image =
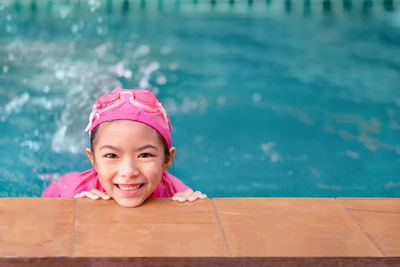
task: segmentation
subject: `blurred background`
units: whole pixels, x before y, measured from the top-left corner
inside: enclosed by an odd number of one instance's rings
[[[126,0],[1,0],[0,5],[0,151],[0,197],[39,196],[50,182],[71,171],[83,171],[91,167],[84,150],[90,141],[85,130],[91,108],[97,97],[117,87],[151,89],[157,96],[171,116],[173,144],[177,149],[174,165],[169,171],[188,185],[213,197],[337,197],[400,197],[400,0]]]

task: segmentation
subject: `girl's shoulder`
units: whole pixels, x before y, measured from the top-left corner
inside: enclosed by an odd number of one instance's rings
[[[42,197],[56,197],[73,198],[77,194],[83,191],[89,191],[94,188],[104,191],[99,182],[98,183],[97,173],[93,168],[84,172],[74,172],[68,173],[64,175],[58,180],[51,183],[45,190],[42,195]]]
[[[190,188],[187,186],[180,180],[176,177],[172,175],[167,172],[164,172],[161,181],[159,185],[154,192],[153,191],[152,197],[165,198],[169,198],[171,197],[178,192],[183,192]]]

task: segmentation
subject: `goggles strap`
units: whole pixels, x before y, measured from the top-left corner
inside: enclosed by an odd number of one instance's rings
[[[92,110],[89,117],[89,123],[86,128],[86,129],[84,130],[88,132],[91,127],[93,122],[93,118],[96,111],[96,105],[95,103],[92,107]]]

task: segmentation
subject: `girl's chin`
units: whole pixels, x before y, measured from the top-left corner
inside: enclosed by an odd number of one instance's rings
[[[138,197],[132,198],[128,198],[114,197],[114,199],[119,205],[123,207],[132,208],[140,206],[146,199],[143,199]]]
[[[122,190],[116,185],[114,185],[112,189],[112,196],[113,198],[120,206],[125,207],[131,208],[132,207],[137,207],[139,206],[145,201],[146,197],[145,197],[147,190],[146,186],[144,185],[138,189],[130,190]]]

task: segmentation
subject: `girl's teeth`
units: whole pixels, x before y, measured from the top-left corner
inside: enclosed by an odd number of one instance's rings
[[[140,183],[139,185],[132,187],[125,187],[120,185],[120,187],[119,185],[120,189],[125,190],[133,190],[138,189],[141,185]]]

